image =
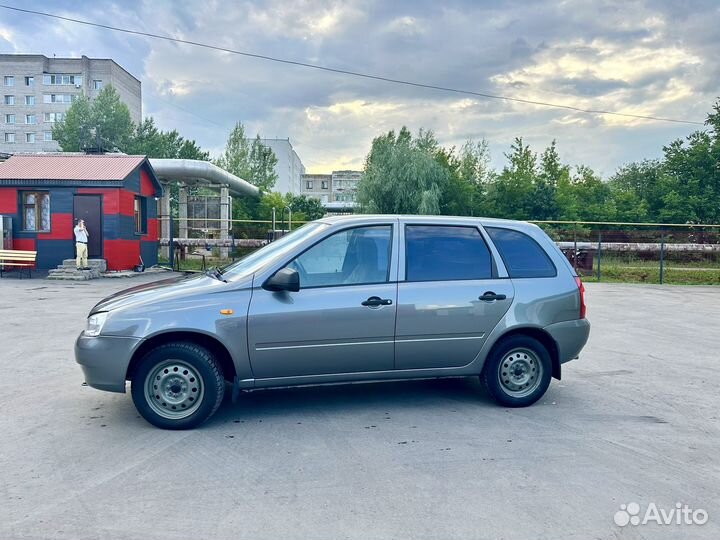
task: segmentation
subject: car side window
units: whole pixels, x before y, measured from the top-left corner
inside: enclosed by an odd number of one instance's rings
[[[304,288],[381,283],[388,282],[391,256],[392,228],[389,224],[354,228],[340,231],[324,239],[293,260],[287,266],[298,271],[300,278],[300,287]]]
[[[474,227],[457,226],[407,225],[405,229],[406,265],[406,281],[438,281],[488,279],[492,277],[492,260],[490,252],[478,229]]]
[[[497,248],[506,266],[510,278],[526,278],[553,277],[557,275],[557,270],[549,257],[542,247],[531,237],[518,231],[503,228],[487,227],[485,229]]]

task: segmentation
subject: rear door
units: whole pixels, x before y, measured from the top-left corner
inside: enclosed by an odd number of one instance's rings
[[[476,357],[487,337],[512,304],[514,289],[510,279],[498,277],[497,268],[483,233],[479,227],[471,225],[454,225],[426,224],[411,221],[401,224],[401,277],[398,283],[398,300],[396,330],[395,369],[410,369],[456,367],[467,365]]]

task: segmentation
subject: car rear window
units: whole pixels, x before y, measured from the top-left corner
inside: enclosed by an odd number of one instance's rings
[[[529,236],[518,231],[503,228],[485,227],[487,232],[500,253],[511,278],[526,278],[553,277],[557,275],[556,268],[547,254],[539,244]]]
[[[406,281],[436,281],[459,280],[488,279],[492,277],[492,261],[490,252],[478,229],[471,227],[451,226],[407,225],[405,231],[406,259]]]

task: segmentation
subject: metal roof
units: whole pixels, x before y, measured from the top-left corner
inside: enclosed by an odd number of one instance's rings
[[[0,180],[37,180],[105,182],[110,181],[122,181],[146,160],[145,156],[114,154],[88,155],[71,154],[15,154],[5,161],[0,163]]]

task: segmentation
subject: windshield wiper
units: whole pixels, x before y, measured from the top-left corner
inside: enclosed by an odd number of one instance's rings
[[[224,282],[228,282],[221,276],[223,276],[223,272],[220,268],[216,267],[213,267],[209,269],[204,273],[209,276]]]

